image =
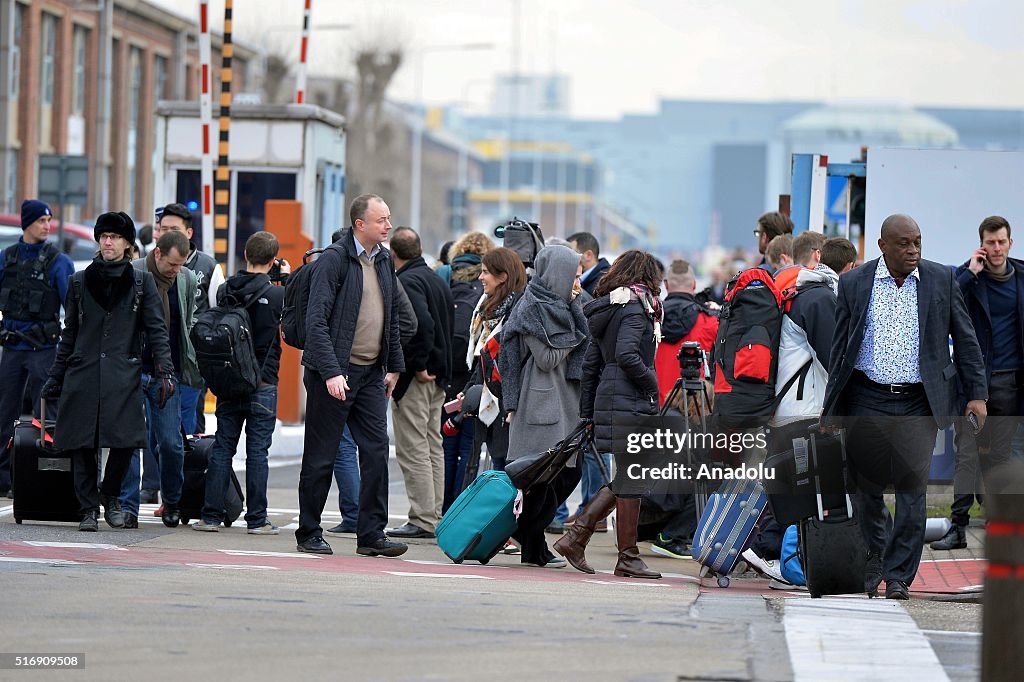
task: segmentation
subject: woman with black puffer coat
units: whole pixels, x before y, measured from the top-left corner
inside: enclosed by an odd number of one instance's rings
[[[595,291],[596,298],[584,307],[593,340],[584,360],[580,417],[593,420],[596,449],[600,452],[611,452],[616,456],[612,435],[613,420],[639,416],[657,416],[659,412],[658,384],[654,364],[663,310],[659,299],[661,272],[657,260],[646,252],[631,249],[620,256],[602,278]],[[641,500],[639,495],[617,495],[606,485],[591,500],[576,521],[554,545],[554,549],[578,570],[593,574],[584,554],[597,522],[616,510],[618,560],[613,573],[617,576],[639,578],[660,578],[661,574],[648,568],[640,557],[636,543]]]

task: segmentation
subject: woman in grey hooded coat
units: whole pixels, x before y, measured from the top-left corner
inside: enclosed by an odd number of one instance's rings
[[[498,365],[503,381],[503,397],[509,423],[508,462],[532,453],[545,451],[566,437],[579,422],[580,381],[589,334],[586,319],[577,298],[580,291],[580,255],[566,246],[550,246],[539,251],[534,264],[536,274],[511,312],[503,328]],[[542,566],[564,566],[564,562],[550,553],[544,539],[544,528],[552,521],[556,507],[571,493],[579,479],[579,469],[573,466],[551,485],[527,491],[516,537],[522,547],[522,562]]]

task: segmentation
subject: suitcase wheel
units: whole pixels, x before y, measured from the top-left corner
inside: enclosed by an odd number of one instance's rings
[[[225,519],[223,523],[224,523],[225,528],[230,528],[233,522],[234,521],[232,521]]]
[[[482,565],[486,565],[489,563],[490,559],[491,558],[485,558],[487,559],[483,559],[479,560],[479,563]]]
[[[187,525],[189,524],[191,519],[187,516],[181,515],[180,517],[180,521],[182,525]]]
[[[730,580],[728,576],[724,575],[719,575],[717,578],[717,583],[720,588],[728,588],[730,584]]]
[[[22,524],[22,519],[20,518],[15,517],[16,524]]]
[[[464,560],[462,559],[453,559],[453,563],[458,564],[462,564]]]

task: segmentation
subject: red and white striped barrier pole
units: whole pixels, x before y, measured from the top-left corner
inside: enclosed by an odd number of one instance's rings
[[[202,219],[202,250],[207,253],[212,253],[214,244],[213,217],[213,171],[211,142],[212,108],[212,95],[211,44],[209,30],[208,0],[199,0],[200,25],[199,42],[200,72],[200,113],[202,144],[201,165],[201,199],[200,204]]]
[[[304,103],[306,98],[306,82],[307,58],[310,28],[311,0],[304,0],[304,10],[302,31],[300,49],[300,59],[297,77],[297,83],[296,102],[300,104]]]

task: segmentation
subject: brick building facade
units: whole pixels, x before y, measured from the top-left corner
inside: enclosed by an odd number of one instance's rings
[[[199,81],[198,27],[195,19],[181,16],[141,0],[113,0],[112,10],[101,1],[90,8],[73,0],[0,0],[0,213],[16,212],[23,198],[35,196],[38,188],[38,154],[85,154],[90,160],[89,199],[81,209],[70,208],[66,216],[70,220],[88,221],[104,210],[124,210],[140,222],[149,222],[157,198],[153,197],[154,110],[157,99],[198,99]],[[233,65],[233,92],[243,92],[249,85],[258,64],[257,52],[235,43]],[[103,39],[110,37],[110,104],[104,101]],[[213,92],[219,92],[221,38],[214,34],[212,54]],[[104,139],[109,140],[109,161],[104,163]]]

